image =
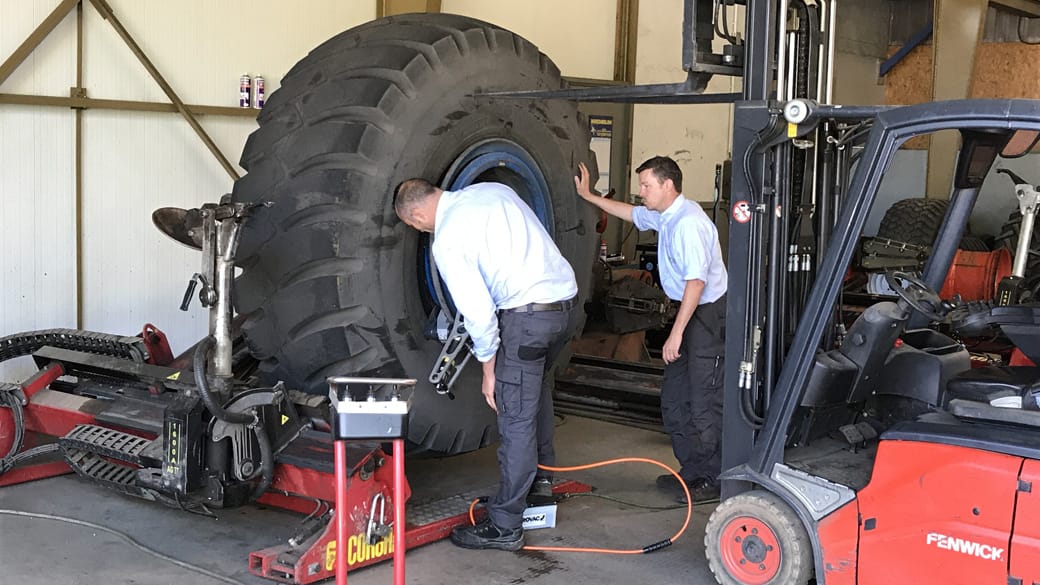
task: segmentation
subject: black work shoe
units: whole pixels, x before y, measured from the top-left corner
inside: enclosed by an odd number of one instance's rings
[[[671,474],[662,474],[656,478],[656,485],[660,490],[682,493],[683,491],[680,485],[680,480]],[[683,480],[688,486],[692,484],[692,481]]]
[[[510,551],[516,551],[522,549],[524,542],[524,533],[522,528],[511,529],[503,529],[493,523],[490,518],[486,519],[476,525],[468,525],[456,527],[452,532],[450,537],[452,542],[459,547],[470,549],[496,549]]]
[[[718,483],[704,478],[693,481],[687,484],[692,500],[694,504],[703,504],[720,501],[720,487]],[[687,505],[688,501],[685,493],[680,493],[677,498],[678,503]]]
[[[555,502],[555,498],[552,491],[552,479],[547,477],[536,477],[527,495],[527,503],[534,506],[547,504]]]

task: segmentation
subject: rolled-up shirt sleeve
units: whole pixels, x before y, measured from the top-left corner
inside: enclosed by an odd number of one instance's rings
[[[677,244],[675,251],[675,260],[679,278],[685,281],[698,279],[707,283],[710,259],[709,252],[711,243],[705,240],[692,222],[682,222],[677,226],[675,237]]]
[[[470,250],[453,246],[437,247],[435,244],[434,253],[437,266],[457,308],[463,314],[465,327],[473,343],[472,353],[480,362],[487,362],[495,355],[500,344],[500,339],[496,306],[481,274],[478,257]]]
[[[650,230],[660,230],[661,214],[650,210],[644,206],[635,206],[632,210],[633,225],[641,231]]]

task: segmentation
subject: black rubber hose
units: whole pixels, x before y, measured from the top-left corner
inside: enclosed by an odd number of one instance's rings
[[[761,429],[765,422],[765,417],[759,415],[755,410],[755,400],[752,394],[755,390],[752,388],[746,388],[741,390],[741,405],[740,414],[747,425],[754,429]]]
[[[247,424],[254,422],[254,415],[245,413],[232,413],[225,410],[212,396],[206,377],[206,364],[209,353],[215,343],[214,336],[207,336],[197,345],[193,354],[193,365],[195,381],[201,398],[206,408],[218,419],[225,422],[235,424]]]
[[[270,440],[262,423],[251,426],[256,436],[260,448],[261,476],[260,482],[255,488],[252,495],[253,500],[260,498],[268,488],[273,480],[274,470],[274,459],[272,447]]]

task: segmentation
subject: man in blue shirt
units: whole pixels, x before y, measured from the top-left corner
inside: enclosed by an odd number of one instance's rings
[[[637,167],[643,206],[637,206],[598,196],[591,191],[589,173],[584,164],[580,164],[580,176],[575,178],[577,192],[582,198],[610,214],[633,223],[640,230],[652,229],[658,231],[658,263],[662,287],[669,298],[681,304],[662,351],[665,368],[661,391],[662,419],[680,467],[679,473],[689,489],[694,502],[711,501],[719,497],[718,476],[721,472],[722,383],[725,331],[725,300],[727,277],[716,227],[700,207],[682,196],[682,174],[675,160],[657,155]],[[657,486],[676,493],[685,504],[685,494],[672,474],[665,474],[657,478]]]
[[[522,516],[529,491],[551,494],[551,473],[538,473],[537,465],[554,465],[552,390],[546,375],[575,329],[577,287],[574,272],[536,216],[511,188],[499,183],[478,183],[456,191],[444,191],[422,179],[408,179],[396,189],[395,210],[400,219],[411,227],[433,235],[432,256],[471,337],[473,355],[481,362],[483,374],[482,392],[488,404],[497,414],[500,439],[499,450],[500,488],[488,503],[488,518],[478,525],[455,528],[450,539],[464,548],[518,550],[523,546]]]

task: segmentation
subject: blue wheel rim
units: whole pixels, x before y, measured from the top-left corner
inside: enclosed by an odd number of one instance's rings
[[[477,183],[486,182],[500,182],[510,186],[531,209],[550,235],[554,235],[554,217],[549,187],[544,175],[532,156],[518,144],[504,139],[492,139],[475,144],[464,151],[449,168],[439,186],[448,191],[455,191]],[[422,283],[434,305],[443,309],[451,316],[455,315],[456,309],[448,291],[439,278],[434,278],[430,250],[431,241],[427,236],[420,240],[418,253],[422,259]],[[445,299],[448,306],[442,308],[439,299]]]

